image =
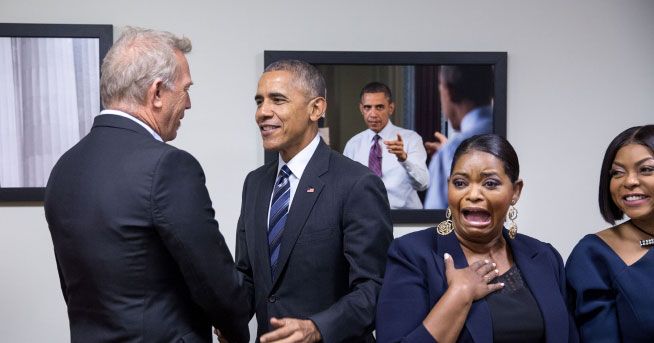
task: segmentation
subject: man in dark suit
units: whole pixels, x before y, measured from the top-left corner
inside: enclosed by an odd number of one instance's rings
[[[238,225],[236,255],[237,268],[244,274],[249,293],[250,311],[256,312],[260,342],[316,342],[374,342],[372,334],[377,298],[383,276],[386,252],[392,238],[392,229],[389,206],[383,182],[367,168],[330,149],[318,136],[318,121],[326,111],[325,82],[319,71],[309,64],[299,61],[281,61],[270,64],[260,79],[255,100],[257,104],[256,121],[260,129],[265,150],[278,152],[278,159],[248,174],[244,184],[241,213]]]
[[[185,54],[191,51],[191,41],[168,33],[141,29],[128,29],[109,51],[102,64],[101,97],[106,110],[96,117],[90,133],[61,157],[52,172],[46,189],[45,210],[53,241],[63,294],[68,308],[72,342],[211,342],[211,325],[218,328],[230,342],[247,342],[249,338],[245,290],[239,283],[240,277],[216,222],[201,166],[190,154],[164,143],[174,139],[185,110],[191,107],[188,90],[192,82]]]

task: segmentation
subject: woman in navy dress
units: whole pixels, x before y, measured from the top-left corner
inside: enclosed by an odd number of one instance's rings
[[[654,124],[627,129],[616,137],[609,146],[604,157],[600,178],[599,195],[600,212],[606,221],[615,226],[596,233],[587,235],[576,245],[567,262],[566,268],[570,305],[579,329],[580,337],[583,342],[654,342],[654,255],[653,251],[654,241]],[[616,226],[616,221],[626,216],[630,219]]]
[[[564,268],[561,257],[552,246],[517,232],[515,205],[519,198],[524,183],[519,177],[519,166],[516,153],[508,141],[496,135],[478,135],[465,140],[456,150],[448,183],[448,201],[447,220],[432,228],[408,234],[394,241],[389,250],[387,268],[378,304],[376,323],[377,341],[382,342],[562,342],[577,341],[576,329],[566,308]],[[508,214],[509,231],[503,227]]]

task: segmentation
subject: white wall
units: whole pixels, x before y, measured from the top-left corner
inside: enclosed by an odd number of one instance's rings
[[[465,51],[508,51],[508,136],[520,155],[526,187],[519,205],[519,230],[554,244],[565,258],[581,236],[604,227],[596,208],[597,183],[603,150],[617,133],[630,126],[653,122],[654,57],[654,1],[637,1],[456,1],[425,0],[405,1],[193,1],[148,1],[4,0],[0,3],[0,22],[104,24],[145,26],[187,35],[193,40],[194,49],[189,58],[195,85],[192,89],[193,106],[184,120],[175,145],[193,153],[204,166],[218,219],[229,244],[233,249],[242,182],[247,172],[263,162],[258,133],[253,121],[254,107],[253,96],[263,61],[263,50]],[[48,229],[40,206],[1,206],[0,217],[0,341],[32,341],[63,342],[68,340],[67,318],[60,292]],[[409,232],[415,228],[402,226],[397,233]]]

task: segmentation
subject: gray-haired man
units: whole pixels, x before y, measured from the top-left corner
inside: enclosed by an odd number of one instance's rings
[[[186,55],[191,49],[190,41],[165,32],[129,28],[109,51],[102,64],[101,95],[106,110],[96,117],[90,133],[63,155],[52,171],[46,191],[45,208],[54,246],[63,294],[68,308],[72,342],[118,341],[123,342],[211,342],[211,325],[217,327],[230,342],[248,342],[248,309],[242,305],[245,299],[232,258],[215,221],[201,166],[190,154],[163,143],[175,138],[185,111],[191,107],[188,91],[192,83]]]

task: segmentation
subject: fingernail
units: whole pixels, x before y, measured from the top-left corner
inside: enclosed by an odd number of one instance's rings
[[[498,274],[499,274],[499,270],[497,269],[495,269],[495,273]]]
[[[488,264],[490,261],[486,259],[484,261],[485,264]]]
[[[504,287],[505,284],[504,283],[500,283],[500,286],[503,287]]]
[[[492,266],[495,267],[496,267],[496,263],[492,263]]]
[[[444,259],[448,259],[452,257],[447,253],[444,254]]]

